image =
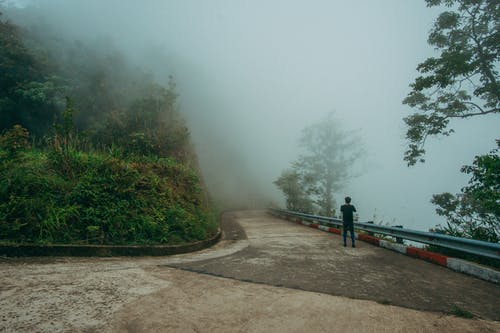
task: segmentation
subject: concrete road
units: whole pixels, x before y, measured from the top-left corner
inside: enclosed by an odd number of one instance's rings
[[[225,238],[213,248],[196,253],[160,258],[34,258],[14,259],[0,258],[0,332],[376,332],[500,332],[500,322],[492,321],[498,314],[498,286],[465,276],[446,269],[360,242],[356,249],[342,248],[338,236],[297,225],[268,216],[265,212],[228,212],[223,218]],[[453,304],[472,312],[481,318],[472,320],[445,315]],[[441,287],[432,287],[441,280]]]
[[[245,281],[323,293],[359,299],[373,300],[385,304],[390,304],[415,309],[447,313],[457,306],[480,317],[500,321],[500,286],[450,270],[446,268],[362,242],[357,242],[357,248],[343,247],[340,236],[309,228],[272,217],[261,211],[226,213],[222,219],[226,230],[236,229],[238,224],[242,228],[233,238],[248,238],[249,247],[230,256],[209,260],[173,265],[172,267]]]

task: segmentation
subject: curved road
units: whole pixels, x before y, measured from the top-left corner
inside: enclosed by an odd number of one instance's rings
[[[500,321],[500,289],[497,285],[458,273],[443,267],[362,242],[357,242],[357,248],[343,248],[340,236],[309,228],[272,217],[261,211],[253,212],[228,213],[223,216],[223,226],[227,229],[236,223],[242,227],[237,234],[240,239],[248,238],[250,246],[230,256],[193,263],[171,265],[173,267],[245,281],[253,282],[361,299],[367,299],[409,308],[434,311],[448,312],[457,306],[478,316]]]
[[[262,210],[224,213],[222,220],[224,238],[216,247],[195,253],[162,258],[48,258],[0,259],[0,332],[283,332],[496,332],[500,332],[500,288],[496,285],[454,272],[445,268],[360,242],[356,248],[343,248],[339,236],[298,225],[269,216]],[[472,320],[446,315],[454,306],[476,314],[477,319]]]

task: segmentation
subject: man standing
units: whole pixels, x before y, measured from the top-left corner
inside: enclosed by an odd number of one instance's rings
[[[342,217],[343,221],[343,246],[346,247],[347,245],[346,240],[347,234],[347,230],[350,230],[351,242],[353,249],[355,246],[355,241],[353,221],[353,213],[356,212],[356,208],[352,205],[350,204],[351,200],[351,198],[349,197],[345,197],[345,204],[341,206]]]

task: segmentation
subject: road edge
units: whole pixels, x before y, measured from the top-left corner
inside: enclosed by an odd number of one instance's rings
[[[479,278],[483,280],[497,284],[500,284],[500,272],[490,268],[464,260],[455,258],[414,247],[387,241],[370,235],[355,233],[356,239],[409,256],[420,259],[448,268],[452,270]],[[285,218],[278,216],[279,218],[294,222],[303,225],[330,233],[341,234],[341,229],[330,227],[312,222],[304,221],[299,218]]]
[[[208,239],[191,243],[178,245],[152,245],[148,246],[136,245],[84,245],[62,244],[41,245],[31,244],[7,245],[0,245],[0,255],[10,257],[31,257],[54,256],[94,257],[131,256],[164,256],[180,254],[198,251],[215,245],[222,238],[222,231],[219,227],[216,234]]]

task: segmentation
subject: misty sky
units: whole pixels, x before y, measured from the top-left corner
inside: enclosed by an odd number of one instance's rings
[[[416,229],[426,229],[444,221],[435,214],[429,201],[433,193],[458,192],[469,178],[459,172],[461,166],[472,162],[474,155],[492,150],[500,126],[497,116],[453,122],[456,133],[452,137],[429,140],[425,164],[409,168],[403,160],[405,127],[402,118],[413,111],[400,103],[410,90],[408,86],[417,75],[416,65],[434,52],[426,43],[428,33],[439,10],[426,8],[424,0],[345,1],[251,0],[172,1],[90,0],[22,1],[37,7],[39,19],[55,26],[72,39],[109,40],[139,66],[153,72],[159,81],[165,82],[169,74],[173,74],[178,84],[182,111],[188,120],[206,182],[216,199],[250,206],[273,201],[283,203],[281,194],[271,182],[299,155],[298,142],[302,128],[319,121],[332,111],[346,130],[359,130],[367,154],[357,163],[363,173],[336,195],[339,206],[344,195],[350,195],[360,214],[361,221],[375,219]]]

